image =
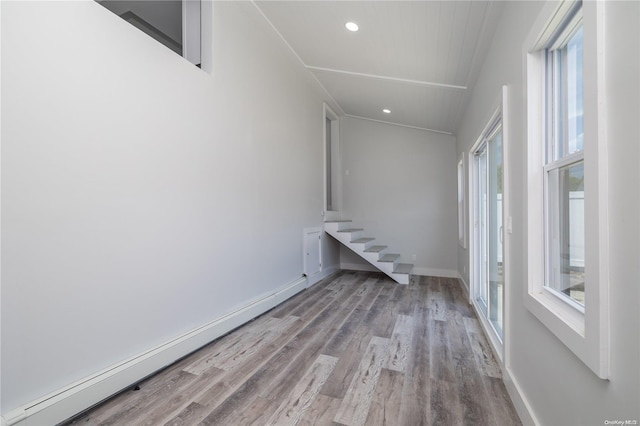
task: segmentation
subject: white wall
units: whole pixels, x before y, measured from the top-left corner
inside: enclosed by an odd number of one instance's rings
[[[502,85],[509,85],[511,123],[509,160],[511,173],[505,179],[511,190],[511,214],[513,218],[509,264],[511,270],[510,297],[506,302],[511,314],[507,337],[511,351],[511,373],[521,390],[521,394],[530,405],[532,415],[543,425],[604,425],[606,420],[640,420],[640,317],[638,313],[640,271],[637,260],[640,256],[640,229],[637,219],[640,215],[640,195],[637,189],[640,179],[638,168],[640,131],[638,126],[640,90],[638,79],[640,47],[640,2],[606,2],[606,43],[607,99],[609,158],[610,273],[611,374],[609,381],[601,380],[524,307],[523,301],[527,280],[525,220],[526,168],[526,141],[524,69],[523,44],[543,6],[543,2],[508,2],[505,8],[492,45],[473,93],[457,138],[458,151],[467,153],[488,120],[496,104]],[[468,282],[469,259],[467,251],[459,248],[459,271]]]
[[[401,254],[401,262],[415,264],[414,273],[426,275],[455,275],[457,256],[457,198],[455,137],[431,132],[347,117],[341,120],[341,138],[343,185],[343,202],[342,217],[353,220],[355,226],[364,228],[367,234],[376,237],[378,244],[389,246],[389,251]],[[359,262],[359,258],[346,249],[341,254],[341,264],[351,264]],[[417,260],[411,260],[414,253]]]
[[[302,229],[322,224],[322,98],[320,89],[250,2],[220,2],[215,4],[213,75],[203,72],[94,2],[2,2],[2,9],[2,412],[8,411],[180,335],[294,281],[302,275]]]

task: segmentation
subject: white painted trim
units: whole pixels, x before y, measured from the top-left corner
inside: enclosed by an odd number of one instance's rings
[[[316,281],[307,285],[307,287],[309,287],[317,283],[339,271],[341,269],[336,264],[325,269],[324,267],[320,274],[319,279]]]
[[[513,284],[511,274],[511,252],[512,220],[511,214],[510,167],[511,121],[509,86],[505,85],[502,88],[502,132],[503,186],[502,200],[503,236],[503,275],[504,285],[503,304],[504,304],[502,329],[503,329],[502,343],[503,347],[503,369],[510,367],[510,359],[511,354],[510,349],[511,315],[512,302],[511,301],[511,289]]]
[[[444,131],[426,128],[404,124],[386,121],[380,120],[359,116],[348,114],[343,114],[346,116],[352,118],[364,120],[381,123],[391,125],[408,128],[420,130],[437,133],[441,134],[452,135],[452,133]]]
[[[426,276],[438,277],[453,278],[460,278],[460,276],[456,270],[442,269],[431,268],[415,267],[415,265],[411,272],[411,275]],[[340,262],[340,269],[347,270],[361,271],[374,272],[380,272],[380,271],[368,263],[366,264],[346,263]]]
[[[468,283],[464,280],[463,276],[458,272],[457,274],[457,278],[461,281],[462,285],[467,297],[467,300],[470,301],[470,298],[469,293],[470,295],[469,287]]]
[[[528,426],[537,426],[541,424],[536,417],[532,408],[522,389],[512,372],[510,367],[503,369],[503,381],[507,391],[511,399],[523,425]]]
[[[310,279],[310,277],[307,277],[307,283],[306,288],[311,287],[316,284],[339,271],[341,269],[336,265],[334,265],[325,270],[324,269],[317,274],[314,274],[313,279]]]
[[[341,262],[340,265],[340,269],[343,270],[363,271],[370,272],[382,272],[378,270],[378,269],[367,263],[360,264],[354,263],[345,263]]]
[[[459,277],[457,270],[445,269],[432,268],[424,267],[414,267],[411,272],[411,275],[428,276],[434,277],[457,278]]]
[[[33,425],[56,424],[62,422],[165,367],[276,306],[306,288],[307,280],[302,276],[269,295],[247,303],[244,307],[201,326],[172,340],[105,369],[5,414],[4,418],[7,426],[18,425],[22,426]]]
[[[458,201],[457,199],[458,207],[458,243],[463,249],[467,249],[467,228],[466,230],[467,222],[466,217],[467,211],[466,204],[467,206],[465,177],[466,171],[465,162],[465,154],[462,152],[457,164],[457,171]]]
[[[323,141],[323,214],[325,221],[334,220],[339,220],[341,216],[340,210],[342,206],[342,190],[341,159],[342,155],[340,139],[340,118],[325,101],[323,104],[323,119],[322,123]],[[331,179],[332,183],[332,206],[333,210],[325,210],[327,206],[327,168],[328,162],[332,162],[332,158],[327,159],[327,141],[326,122],[327,118],[331,123],[331,147],[332,157],[334,152],[337,152],[337,164],[332,164],[337,170],[331,169],[332,173]],[[336,181],[336,190],[334,195],[333,191],[333,186],[334,178]]]
[[[201,69],[213,76],[214,73],[214,9],[213,0],[202,0],[201,3],[201,60]]]
[[[307,288],[315,284],[320,281],[326,276],[322,270],[321,270],[316,273],[312,274],[306,276],[307,283],[306,286]]]
[[[203,20],[202,11],[202,2],[197,3],[189,1],[182,1],[182,15],[182,56],[194,65],[199,64],[202,70],[202,51],[205,50],[202,46],[202,24]],[[197,22],[198,27],[194,29],[194,22]],[[192,19],[193,15],[197,15],[197,19]],[[193,12],[197,9],[197,13]]]
[[[2,187],[1,170],[1,166],[2,162],[1,159],[3,150],[2,147],[2,120],[0,120],[0,188]],[[1,364],[2,366],[1,358],[2,348],[1,329],[2,331],[1,322],[2,317],[1,312],[1,302],[0,304],[0,379],[1,377]],[[2,55],[0,55],[0,94],[1,92],[1,85],[2,77],[1,79],[2,69]],[[2,293],[2,273],[1,261],[0,264],[0,296]],[[0,259],[2,259],[2,249],[1,245],[2,237],[2,228],[0,225]],[[0,414],[2,413],[2,387],[0,382]],[[0,4],[0,46],[1,44],[1,38],[2,30],[1,32],[2,12],[1,14],[2,8]],[[5,426],[6,424],[4,417],[0,416],[0,425]],[[0,224],[2,223],[1,216],[2,218],[1,198],[0,196]],[[0,117],[2,117],[2,102],[0,102]]]
[[[317,71],[329,73],[346,75],[355,77],[379,80],[388,81],[416,86],[452,90],[457,90],[466,91],[468,88],[464,86],[440,83],[418,80],[407,79],[395,77],[354,72],[349,71],[326,68],[307,65],[306,68],[313,71]]]
[[[480,310],[476,301],[472,298],[470,298],[471,302],[470,304],[477,318],[494,354],[498,360],[501,370],[504,370],[504,346],[490,322]]]
[[[540,424],[534,414],[534,412],[529,402],[526,398],[522,389],[512,373],[511,368],[509,364],[500,364],[501,369],[503,376],[503,381],[520,419],[525,426],[536,426]],[[462,275],[458,274],[458,278],[462,284],[463,289],[466,293],[467,297],[469,297],[469,287]],[[486,337],[487,333],[483,326],[482,330]],[[470,303],[475,312],[476,308]],[[495,348],[492,346],[492,350],[495,352]]]

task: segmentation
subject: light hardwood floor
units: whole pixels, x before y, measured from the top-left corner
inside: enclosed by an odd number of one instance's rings
[[[343,271],[311,287],[248,324],[219,339],[139,384],[139,390],[129,389],[71,421],[73,425],[381,425],[521,425],[520,421],[506,392],[499,367],[456,279],[413,276],[409,285],[399,285],[379,273]]]

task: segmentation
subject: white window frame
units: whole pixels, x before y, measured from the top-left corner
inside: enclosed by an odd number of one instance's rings
[[[340,118],[327,103],[323,103],[323,120],[322,124],[323,132],[323,213],[325,221],[336,220],[340,219],[340,212],[342,203],[341,180],[341,174],[338,172],[341,170],[340,153],[341,148],[340,143]],[[330,128],[331,136],[330,159],[327,154],[327,134],[326,121],[331,120]],[[328,183],[330,179],[332,187],[332,209],[328,210]],[[328,172],[332,173],[329,180]]]
[[[545,126],[545,49],[552,37],[569,19],[576,3],[572,1],[552,2],[546,4],[525,44],[527,97],[527,250],[527,265],[526,276],[528,290],[525,294],[525,306],[558,338],[599,377],[605,379],[609,377],[609,311],[608,288],[609,284],[607,188],[608,184],[605,95],[604,38],[604,5],[599,2],[583,2],[582,9],[584,44],[583,58],[584,82],[584,149],[582,153],[566,157],[566,162],[580,161],[579,157],[584,158],[585,214],[585,309],[579,309],[565,298],[560,298],[545,287],[545,261],[546,257],[545,238]]]
[[[459,245],[464,248],[466,248],[466,228],[465,230],[466,221],[465,212],[466,214],[465,185],[465,168],[464,153],[463,151],[457,166],[458,188],[458,229]]]

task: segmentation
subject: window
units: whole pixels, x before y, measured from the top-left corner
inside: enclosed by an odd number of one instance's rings
[[[607,165],[604,96],[604,43],[602,32],[597,30],[602,26],[604,6],[595,2],[547,2],[526,43],[530,50],[526,53],[527,115],[527,266],[528,291],[525,295],[525,306],[580,359],[601,378],[607,378],[609,369],[608,276],[607,244],[608,220],[606,203]]]
[[[579,310],[583,310],[585,302],[584,279],[584,159],[583,148],[584,144],[583,71],[583,39],[582,16],[579,8],[571,18],[568,24],[556,37],[552,44],[545,49],[545,106],[546,124],[544,173],[545,177],[546,262],[545,287],[555,295],[562,298]]]

